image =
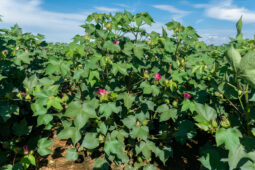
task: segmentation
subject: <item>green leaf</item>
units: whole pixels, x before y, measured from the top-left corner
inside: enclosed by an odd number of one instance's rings
[[[107,120],[111,115],[113,113],[119,113],[121,111],[121,107],[117,107],[116,104],[117,103],[111,102],[108,103],[100,104],[99,112],[104,114],[104,115],[106,118]]]
[[[134,54],[138,59],[142,59],[144,55],[144,53],[143,48],[139,47],[136,47],[136,45],[133,49]]]
[[[98,125],[97,132],[99,133],[103,133],[101,134],[106,135],[108,130],[108,129],[105,123],[103,122],[99,122]]]
[[[129,116],[122,120],[123,124],[130,129],[132,129],[135,125],[136,127],[136,117],[132,115],[129,115]]]
[[[74,161],[78,159],[78,154],[75,148],[69,148],[66,152],[66,159],[69,161]]]
[[[4,120],[2,121],[7,122],[7,120],[11,118],[12,114],[14,114],[18,115],[19,113],[19,107],[14,105],[0,105],[0,117]]]
[[[63,109],[62,104],[61,106],[62,100],[58,97],[54,97],[53,96],[49,97],[49,98],[46,105],[47,105],[47,109],[51,108],[49,107],[54,107],[55,109],[62,110]]]
[[[227,164],[225,162],[221,161],[222,155],[220,155],[220,151],[218,149],[214,148],[207,144],[206,145],[200,148],[200,155],[202,155],[198,160],[201,162],[204,167],[210,170],[227,169],[228,169]]]
[[[23,82],[24,86],[24,88],[28,89],[29,90],[30,90],[37,86],[38,84],[38,79],[35,73],[34,75],[33,75],[28,78],[26,77]]]
[[[113,154],[113,155],[117,155],[117,157],[121,160],[122,160],[123,163],[127,163],[129,160],[128,156],[123,152],[124,148],[124,144],[119,141],[115,139],[110,139],[106,141],[104,145],[104,150],[107,155],[110,156]]]
[[[188,120],[184,120],[180,122],[178,127],[178,131],[176,132],[175,137],[176,141],[181,142],[179,143],[183,144],[187,141],[185,140],[191,139],[196,136],[197,133],[195,128],[194,127],[194,123]]]
[[[19,122],[15,122],[12,128],[13,129],[13,133],[16,135],[20,136],[29,134],[32,129],[31,129],[32,127],[27,125],[27,122],[25,118]]]
[[[111,136],[112,138],[116,138],[117,139],[121,142],[124,143],[125,137],[126,139],[129,135],[126,131],[122,130],[114,130],[113,132],[112,130]]]
[[[52,146],[53,142],[53,140],[49,140],[46,138],[43,138],[39,139],[37,146],[38,148],[38,152],[41,156],[45,156],[51,153],[52,151],[49,149],[48,148]]]
[[[130,133],[131,137],[135,139],[135,138],[139,138],[145,140],[146,140],[149,133],[149,128],[146,126],[135,126]]]
[[[31,154],[29,154],[28,157],[28,159],[30,163],[31,164],[35,166],[36,166],[36,162],[35,157]]]
[[[177,109],[169,109],[168,111],[164,111],[161,115],[160,113],[160,122],[166,121],[170,119],[171,117],[174,122],[176,120],[178,116],[177,115]]]
[[[129,67],[130,69],[130,65],[123,63],[119,62],[117,63],[113,63],[112,68],[112,70],[111,70],[114,75],[116,75],[118,72],[124,75],[128,75],[127,70]]]
[[[168,27],[166,28],[171,31],[171,30],[175,30],[177,28],[181,26],[182,25],[178,22],[176,21],[172,21],[170,22],[166,23],[168,24],[164,24]]]
[[[236,38],[238,40],[243,40],[242,27],[242,15],[236,24],[237,33]]]
[[[43,125],[47,125],[48,124],[53,120],[53,116],[50,114],[42,114],[44,115],[39,115],[37,119],[37,126]]]
[[[249,100],[250,101],[255,102],[255,92]]]
[[[156,151],[156,147],[154,143],[150,141],[145,141],[147,142],[142,141],[138,147],[136,144],[136,149],[135,147],[136,153],[137,155],[142,152],[142,153],[146,160],[150,159],[151,157],[151,152],[155,152]]]
[[[248,159],[255,161],[254,160],[255,153],[254,152],[248,153],[245,152],[244,146],[240,145],[239,145],[237,146],[236,146],[235,150],[231,151],[229,151],[228,158],[227,160],[229,165],[229,169],[232,170],[240,167],[239,162],[241,162],[241,160],[245,160],[244,158],[249,158],[245,161],[248,161]],[[250,166],[252,166],[251,164]],[[253,165],[254,167],[254,164]]]
[[[32,105],[31,103],[31,108],[34,113],[33,116],[37,116],[46,114],[47,113],[47,109],[44,107],[42,107],[44,106],[37,103],[33,103]]]
[[[173,41],[172,41],[168,38],[167,37],[164,45],[164,49],[168,52],[171,53],[175,52],[176,49],[176,45],[174,45]]]
[[[255,168],[255,163],[251,162],[252,161],[248,161],[240,167],[240,170],[254,170]]]
[[[120,46],[117,44],[113,44],[113,42],[108,40],[108,41],[105,42],[103,46],[103,49],[113,53],[116,52],[120,51]]]
[[[99,141],[97,137],[97,133],[87,133],[84,138],[81,146],[82,146],[88,149],[94,149],[99,146]]]
[[[161,113],[169,111],[169,106],[167,104],[163,104],[159,106],[158,107],[156,110],[156,112]]]
[[[30,64],[30,63],[32,59],[29,58],[30,53],[28,52],[17,52],[16,55],[15,59],[14,57],[14,62],[15,64],[20,66],[22,62],[26,64]]]
[[[131,94],[125,93],[123,98],[124,100],[124,104],[127,109],[130,109],[132,106],[132,104],[135,100],[135,96]]]
[[[205,105],[197,103],[195,103],[196,108],[196,112],[198,113],[194,118],[195,121],[199,123],[196,123],[197,126],[202,129],[206,131],[210,129],[211,127],[212,129],[211,121],[216,119],[217,118],[217,114],[215,110],[211,107],[206,104]]]
[[[156,167],[153,165],[147,165],[142,169],[145,170],[156,170]]]
[[[183,100],[182,105],[181,111],[184,112],[188,110],[191,110],[189,111],[194,112],[196,110],[196,106],[195,106],[194,102],[193,102],[189,100]]]
[[[155,154],[162,162],[165,166],[166,161],[168,160],[170,156],[173,157],[173,151],[171,147],[163,146],[165,147],[156,147]]]
[[[240,74],[241,78],[242,78],[248,82],[251,86],[255,87],[255,51],[251,50],[253,51],[250,51],[242,58],[240,63],[239,66]]]
[[[83,104],[82,105],[79,101],[75,101],[71,103],[70,103],[65,113],[65,116],[70,117],[75,117],[75,118],[74,122],[76,127],[79,129],[83,127],[87,122],[89,118],[97,118],[96,112],[95,110],[98,106],[98,100],[94,99],[89,101],[87,101]]]
[[[160,90],[157,86],[153,85],[151,86],[152,90],[152,93],[154,97],[159,95],[160,91]]]
[[[78,114],[76,115],[74,120],[74,124],[76,128],[80,129],[85,126],[89,119],[89,118],[86,114],[79,112],[80,113],[76,113]]]
[[[97,78],[97,80],[100,80],[99,73],[98,71],[91,71],[88,79],[88,83],[90,83],[92,87],[93,87],[96,82],[94,79],[95,78]]]
[[[130,42],[126,42],[124,46],[124,50],[123,51],[126,55],[131,56],[132,52],[132,51],[134,44]]]
[[[80,130],[74,127],[66,127],[56,136],[60,139],[67,139],[71,138],[74,145],[81,139],[81,135],[79,131]]]
[[[239,52],[235,49],[234,48],[232,45],[229,50],[227,52],[227,58],[230,63],[232,66],[234,71],[237,73],[239,65],[241,61],[241,56]]]
[[[93,165],[93,170],[109,170],[110,168],[109,164],[108,163],[105,158],[99,158],[97,159],[96,159]]]
[[[216,132],[216,142],[217,146],[219,146],[223,144],[224,144],[226,149],[230,151],[234,152],[234,151],[237,147],[238,146],[240,145],[240,141],[239,138],[243,136],[242,135],[239,130],[232,128],[224,129],[226,128],[222,128]]]

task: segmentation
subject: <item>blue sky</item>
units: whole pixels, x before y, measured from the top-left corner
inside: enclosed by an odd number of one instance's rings
[[[228,42],[230,37],[235,37],[235,23],[242,14],[243,18],[243,31],[244,37],[253,39],[255,32],[255,5],[254,0],[184,0],[131,0],[122,1],[112,0],[29,0],[0,0],[0,13],[4,22],[0,23],[0,28],[7,28],[17,23],[25,32],[40,33],[45,34],[47,41],[53,41],[70,42],[72,37],[77,34],[84,34],[84,30],[78,26],[83,24],[87,16],[93,12],[110,12],[114,13],[126,9],[134,14],[138,12],[147,12],[154,18],[155,22],[151,28],[147,28],[148,31],[156,31],[161,32],[161,27],[166,23],[173,19],[179,21],[186,26],[190,25],[196,29],[202,40],[206,41],[209,44],[220,44]]]

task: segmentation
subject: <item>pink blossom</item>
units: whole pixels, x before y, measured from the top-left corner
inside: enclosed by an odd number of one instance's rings
[[[28,153],[28,149],[27,145],[24,145],[23,148],[25,152],[26,156]]]
[[[161,75],[159,73],[155,73],[154,77],[156,81],[157,81],[161,79]]]
[[[190,99],[192,97],[191,94],[187,93],[184,93],[184,99]]]
[[[119,44],[119,42],[120,41],[117,40],[113,41],[113,44]]]
[[[104,96],[109,94],[109,92],[107,90],[103,89],[100,88],[96,93],[100,95],[100,96]]]

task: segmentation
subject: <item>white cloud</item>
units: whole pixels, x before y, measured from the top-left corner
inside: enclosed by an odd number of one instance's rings
[[[168,11],[170,13],[175,14],[171,17],[173,17],[173,19],[178,20],[180,21],[182,18],[190,13],[189,11],[186,11],[178,9],[173,6],[169,5],[153,5],[153,7],[158,9]]]
[[[121,10],[116,8],[111,8],[100,6],[97,7],[95,7],[95,9],[101,12],[108,12],[106,13],[112,12],[116,12]]]
[[[255,23],[255,12],[253,11],[251,11],[246,8],[242,7],[238,7],[234,5],[232,0],[226,0],[219,3],[217,0],[217,2],[212,1],[212,3],[210,4],[198,4],[192,5],[196,8],[205,8],[205,12],[206,16],[217,19],[224,20],[232,21],[236,22],[242,15],[243,17],[243,21],[247,23]]]
[[[54,42],[58,41],[63,42],[70,42],[74,35],[79,34],[84,34],[84,29],[80,27],[84,22],[87,16],[91,13],[96,11],[101,12],[115,12],[119,10],[119,9],[103,7],[104,6],[96,7],[92,10],[85,12],[70,13],[54,12],[43,9],[41,7],[43,0],[0,0],[0,15],[2,16],[3,22],[1,23],[1,27],[9,27],[17,23],[25,32],[40,33],[46,35],[46,40]]]
[[[42,4],[42,0],[0,0],[0,13],[3,17],[3,24],[6,26],[10,26],[17,23],[26,31],[37,33],[36,30],[40,33],[46,34],[47,40],[52,41],[70,41],[75,34],[82,33],[83,29],[78,26],[85,22],[84,21],[89,13],[69,13],[53,12],[42,9],[40,6]],[[48,37],[49,34],[52,37]],[[55,39],[59,37],[61,39]]]

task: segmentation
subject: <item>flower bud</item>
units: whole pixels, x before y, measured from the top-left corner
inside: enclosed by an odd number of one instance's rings
[[[114,43],[112,44],[117,44],[117,46],[120,42],[117,40],[116,40],[112,42]]]
[[[161,75],[159,73],[155,73],[154,78],[157,82],[158,81],[161,79]]]
[[[187,93],[184,93],[184,99],[188,99],[192,98],[191,94]]]

